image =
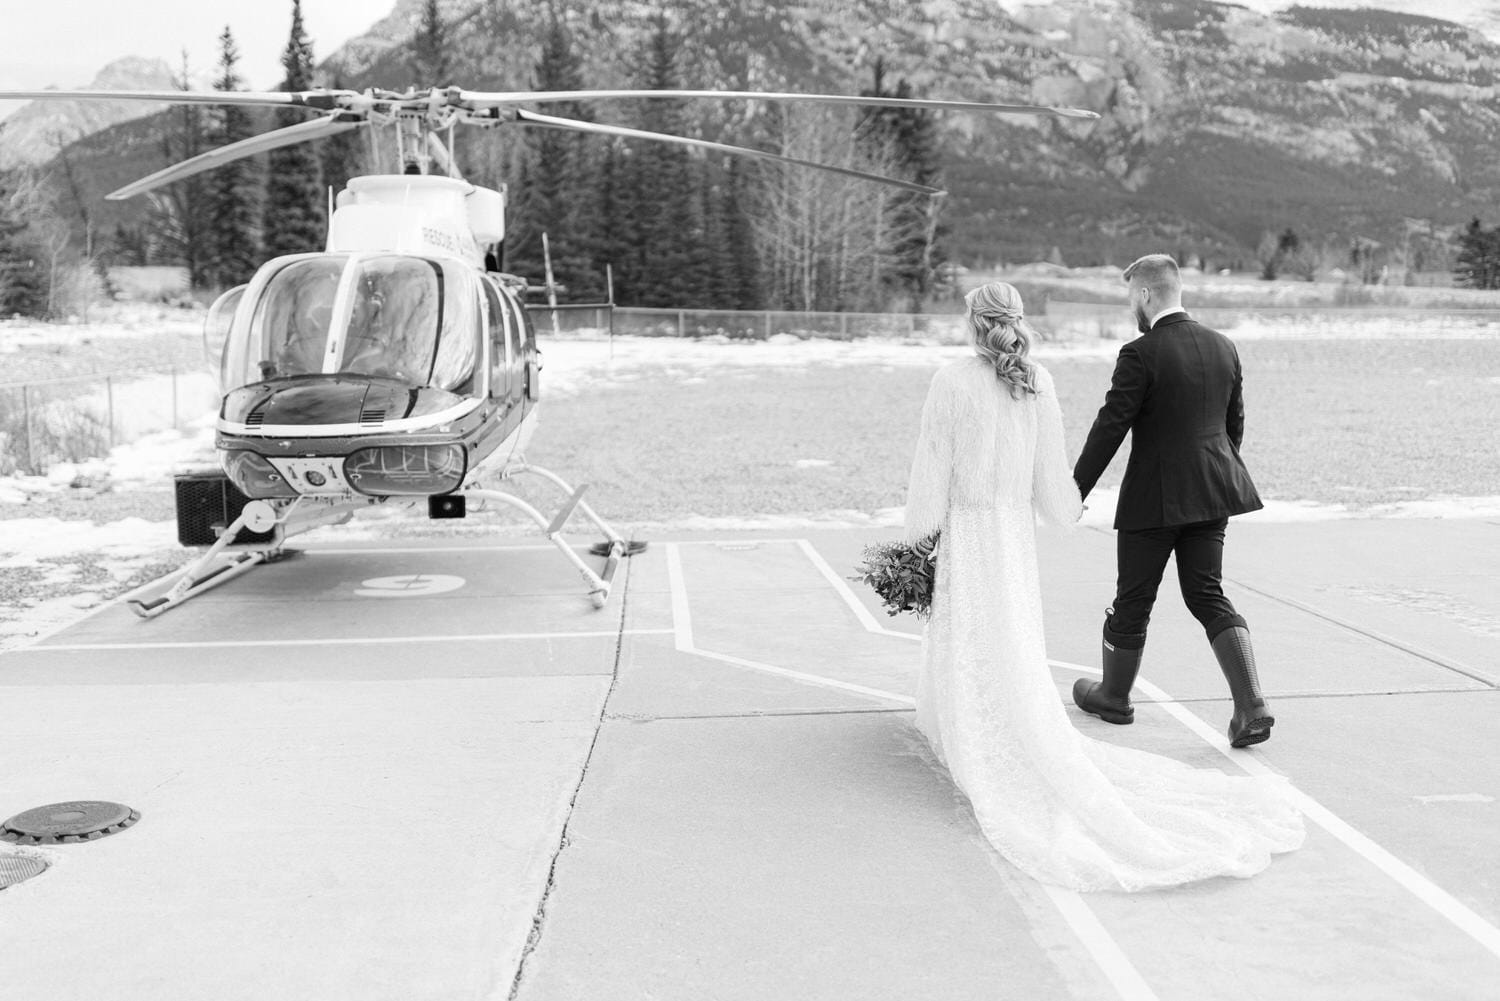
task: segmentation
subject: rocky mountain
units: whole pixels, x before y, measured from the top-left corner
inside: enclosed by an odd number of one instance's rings
[[[630,86],[640,78],[651,19],[665,9],[685,38],[680,69],[684,87],[856,91],[869,85],[875,59],[884,62],[888,81],[907,78],[919,96],[1073,105],[1101,112],[1100,122],[942,117],[951,249],[968,265],[1043,259],[1056,250],[1068,264],[1120,263],[1146,250],[1165,249],[1218,266],[1252,266],[1262,237],[1292,227],[1307,244],[1337,255],[1359,238],[1416,267],[1442,267],[1449,232],[1475,215],[1488,218],[1500,197],[1500,45],[1472,27],[1417,14],[1368,9],[1285,7],[1272,0],[1247,0],[1250,6],[1202,0],[781,0],[558,0],[585,60],[585,77],[597,87]],[[443,0],[451,37],[452,81],[474,89],[530,89],[547,8],[508,0]],[[419,18],[422,0],[401,0],[369,33],[329,55],[321,71],[350,87],[415,85],[406,44]],[[160,167],[137,122],[79,144],[77,158],[103,175]],[[762,145],[775,142],[776,119],[765,108],[738,102],[693,109],[694,127],[706,136]],[[589,109],[597,120],[631,124],[628,104],[602,101]],[[1496,0],[1457,0],[1466,18],[1479,25]],[[499,129],[471,147],[507,140]],[[474,164],[503,164],[503,158],[470,156]]]
[[[1417,14],[1372,9],[1316,8],[1253,0],[1256,8],[1207,0],[753,0],[727,7],[714,0],[606,0],[563,5],[598,86],[628,86],[639,75],[641,46],[652,13],[666,5],[686,37],[685,86],[854,91],[867,85],[875,57],[924,96],[1074,105],[1101,112],[1099,123],[945,117],[953,247],[967,263],[1040,259],[1055,247],[1070,264],[1128,260],[1143,246],[1161,247],[1218,264],[1251,266],[1262,236],[1293,226],[1305,240],[1336,253],[1358,237],[1423,266],[1441,266],[1449,229],[1491,209],[1500,190],[1500,116],[1494,99],[1500,78],[1500,45],[1472,27]],[[456,17],[455,69],[470,87],[528,88],[544,14],[489,0]],[[373,59],[350,60],[338,51],[327,61],[357,86],[412,84],[404,50],[392,46]],[[1475,24],[1493,23],[1494,0],[1451,0],[1446,4]],[[704,131],[745,135],[744,118],[703,112]],[[618,106],[594,108],[598,120],[622,120]],[[413,24],[418,0],[403,0],[397,11]]]
[[[1271,14],[1286,10],[1294,6],[1311,6],[1347,9],[1373,7],[1392,12],[1442,18],[1475,30],[1493,40],[1500,41],[1500,3],[1495,0],[1375,0],[1319,0],[1315,3],[1300,3],[1296,0],[1239,0],[1240,5],[1264,14]],[[1001,0],[1003,4],[1026,3],[1030,0]]]
[[[21,108],[0,123],[0,169],[45,164],[65,145],[118,123],[159,114],[166,106],[141,103],[35,101]],[[160,90],[173,88],[173,74],[166,61],[131,57],[125,57],[111,62],[100,71],[86,89],[123,90]]]

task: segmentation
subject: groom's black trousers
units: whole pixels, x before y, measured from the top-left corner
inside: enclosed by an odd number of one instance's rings
[[[1175,554],[1179,581],[1183,598],[1190,612],[1203,625],[1210,641],[1227,628],[1246,625],[1222,591],[1222,559],[1227,517],[1205,522],[1140,530],[1117,531],[1117,557],[1118,575],[1116,596],[1105,626],[1105,637],[1116,646],[1131,649],[1143,648],[1148,624],[1168,558]]]

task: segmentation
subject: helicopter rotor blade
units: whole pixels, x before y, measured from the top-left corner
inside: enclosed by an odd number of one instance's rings
[[[517,123],[557,129],[585,132],[617,137],[648,139],[782,163],[787,163],[831,172],[931,195],[943,194],[941,189],[853,169],[829,165],[759,150],[673,135],[543,115],[518,109],[513,112]]]
[[[667,90],[581,90],[577,91],[513,92],[487,92],[459,91],[458,100],[473,108],[502,107],[520,104],[629,98],[664,99],[740,99],[778,102],[891,107],[924,110],[951,110],[1013,115],[1049,116],[1092,120],[1100,117],[1096,112],[1075,108],[906,98],[740,91]]]
[[[324,91],[295,92],[201,91],[173,90],[153,91],[43,90],[29,91],[0,91],[0,100],[88,100],[141,101],[161,103],[269,106],[304,106],[321,110],[328,110],[336,106],[336,100],[341,94],[354,92]]]
[[[337,113],[268,132],[200,154],[136,181],[106,195],[106,200],[122,200],[198,174],[239,159],[302,142],[327,137],[361,127],[366,121],[365,117],[344,113]]]

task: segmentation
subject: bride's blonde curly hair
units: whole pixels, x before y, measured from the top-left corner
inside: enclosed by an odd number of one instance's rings
[[[992,282],[966,293],[965,299],[968,309],[966,318],[974,350],[994,367],[997,377],[1006,385],[1013,398],[1019,399],[1028,394],[1034,395],[1038,392],[1035,365],[1027,358],[1036,333],[1025,320],[1021,295],[1012,285],[1002,282]]]

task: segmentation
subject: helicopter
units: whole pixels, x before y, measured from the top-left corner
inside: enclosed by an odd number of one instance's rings
[[[408,91],[316,89],[303,91],[0,91],[0,99],[137,101],[306,108],[317,116],[194,156],[109,193],[108,200],[131,198],[244,157],[360,129],[383,128],[393,133],[402,173],[354,177],[334,199],[324,249],[269,259],[245,285],[224,292],[208,309],[203,342],[221,394],[214,442],[220,468],[175,476],[178,542],[204,549],[151,598],[127,598],[136,614],[149,619],[255,567],[293,554],[286,540],[318,526],[347,522],[359,510],[381,505],[426,506],[430,518],[462,518],[470,501],[510,506],[530,519],[582,576],[595,609],[606,605],[619,563],[646,545],[622,538],[561,475],[526,461],[540,397],[541,353],[524,299],[528,282],[493,268],[506,224],[506,190],[474,185],[459,175],[453,150],[457,126],[548,128],[668,143],[830,172],[931,195],[943,192],[915,182],[719,142],[540,114],[521,105],[622,99],[725,100],[871,106],[1093,119],[1099,115],[1083,109],[905,98],[715,90],[610,90],[479,92],[450,87]],[[562,505],[550,517],[501,486],[522,476],[539,478],[563,493]],[[577,553],[562,532],[580,514],[605,536],[590,552],[605,561],[597,571]]]

